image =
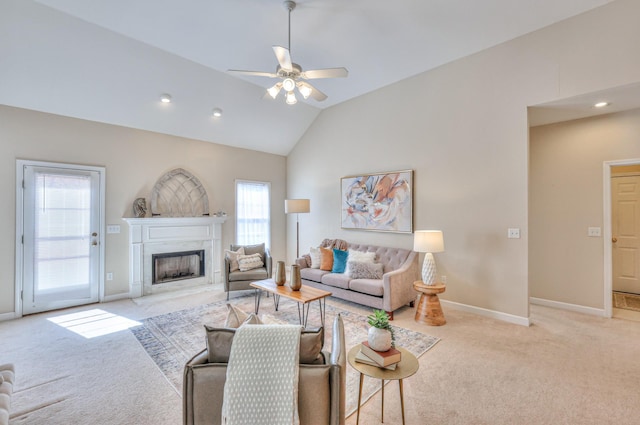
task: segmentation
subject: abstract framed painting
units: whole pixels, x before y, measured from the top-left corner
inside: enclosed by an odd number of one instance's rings
[[[353,229],[388,232],[407,233],[412,233],[413,189],[413,170],[367,174],[352,176],[341,177],[341,227],[345,229]]]

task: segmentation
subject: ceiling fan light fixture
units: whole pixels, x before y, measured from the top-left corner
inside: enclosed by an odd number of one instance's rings
[[[301,84],[298,85],[298,90],[305,100],[306,99],[311,95],[312,91],[311,87]]]
[[[161,95],[160,99],[162,103],[170,103],[172,99],[171,96],[172,95],[166,94],[166,93]]]
[[[268,94],[275,100],[279,93],[282,88],[283,85],[280,81],[273,86],[267,89]]]
[[[212,112],[213,117],[221,117],[222,115],[222,109],[215,107]]]
[[[297,103],[297,100],[295,95],[293,91],[288,91],[286,94],[286,103],[289,105],[293,105]]]
[[[293,79],[291,78],[287,78],[282,81],[282,86],[286,92],[292,92],[294,89],[296,85]]]

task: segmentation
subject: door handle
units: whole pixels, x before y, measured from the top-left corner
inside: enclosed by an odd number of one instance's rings
[[[94,241],[90,244],[93,246],[97,246],[98,244],[98,242],[96,241]]]
[[[616,243],[617,242],[617,238],[615,237],[612,238],[612,243]]]
[[[95,233],[94,231],[91,235],[92,237],[96,237],[97,235],[96,231]]]

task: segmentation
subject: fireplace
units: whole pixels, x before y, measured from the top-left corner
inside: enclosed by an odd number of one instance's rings
[[[168,253],[152,254],[152,283],[153,285],[175,281],[197,278],[205,275],[205,250],[197,250],[193,251],[173,252]]]
[[[154,217],[152,218],[125,218],[129,226],[129,293],[132,298],[190,287],[221,282],[221,257],[222,251],[221,242],[222,224],[227,219],[223,217]],[[180,260],[170,260],[169,257],[186,257]],[[185,264],[174,264],[181,261]]]

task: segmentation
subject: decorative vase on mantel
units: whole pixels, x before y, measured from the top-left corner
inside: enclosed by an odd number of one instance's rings
[[[299,265],[292,265],[291,268],[291,273],[289,287],[294,291],[298,291],[300,290],[302,285],[301,282],[300,269]]]
[[[279,261],[276,263],[275,280],[275,284],[278,286],[282,286],[285,284],[286,280],[286,270],[284,261]]]
[[[391,331],[374,327],[370,327],[368,333],[368,338],[367,340],[370,348],[376,351],[380,351],[382,352],[387,351],[392,347],[392,342]]]

